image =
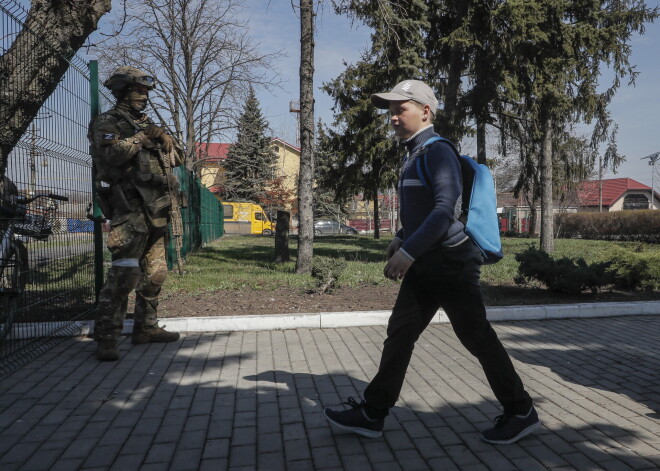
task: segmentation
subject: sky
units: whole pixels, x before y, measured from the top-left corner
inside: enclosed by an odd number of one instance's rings
[[[627,158],[614,175],[610,170],[604,174],[604,178],[628,177],[651,186],[652,167],[648,165],[649,160],[641,159],[660,150],[660,89],[659,85],[660,67],[657,48],[660,43],[660,19],[654,24],[647,24],[645,35],[633,37],[630,61],[639,73],[634,87],[624,82],[614,98],[610,108],[613,120],[618,124],[618,150]],[[290,101],[299,99],[300,26],[298,11],[291,7],[292,0],[244,0],[244,8],[240,15],[249,27],[251,38],[260,44],[264,52],[284,52],[275,65],[282,83],[280,88],[269,90],[256,90],[263,113],[275,135],[292,144],[296,145],[296,117],[288,111]],[[320,118],[325,124],[331,124],[333,119],[332,99],[320,89],[322,84],[336,78],[344,69],[344,62],[351,63],[358,61],[362,53],[368,49],[370,41],[370,29],[360,24],[353,24],[350,19],[335,14],[327,0],[316,18],[314,87],[315,91],[315,122]],[[469,154],[476,154],[476,143],[473,138],[462,143],[462,151]],[[655,167],[655,189],[660,188],[660,160]],[[646,0],[649,7],[660,4],[660,0]],[[112,2],[115,8],[121,3],[116,0]]]

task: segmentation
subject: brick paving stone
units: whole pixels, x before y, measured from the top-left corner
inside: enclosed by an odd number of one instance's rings
[[[109,468],[117,456],[120,449],[120,445],[108,445],[106,446],[93,448],[87,457],[82,467],[89,468],[98,467],[105,468]]]
[[[199,464],[201,457],[201,449],[196,449],[176,450],[169,468],[172,471],[195,471],[199,468]]]
[[[404,431],[400,430],[393,431],[389,431],[384,434],[385,439],[393,450],[415,449],[415,447],[413,442]]]
[[[537,460],[531,457],[524,457],[522,458],[512,458],[511,461],[517,467],[514,469],[529,471],[545,471],[549,469]],[[554,470],[555,468],[551,468]]]
[[[404,469],[412,471],[417,470],[425,470],[429,468],[426,462],[419,453],[418,451],[413,449],[414,450],[397,450],[393,452],[397,461]]]
[[[454,445],[445,447],[445,451],[450,458],[460,467],[462,468],[469,465],[479,464],[479,458],[471,452],[466,446],[460,445]]]
[[[226,470],[228,467],[228,459],[203,459],[200,465],[199,471],[213,471]]]
[[[256,427],[243,427],[239,428],[234,428],[231,437],[232,442],[232,446],[249,445],[255,445],[256,443],[257,431]]]
[[[310,458],[309,460],[287,461],[286,466],[287,471],[312,471],[315,469],[313,461]]]
[[[20,468],[24,471],[50,470],[56,462],[60,454],[60,452],[56,450],[38,450],[32,455],[30,457]]]
[[[402,427],[411,439],[415,440],[422,438],[427,438],[431,437],[431,433],[423,422],[418,421],[420,420],[416,420],[414,421],[408,421],[401,424]]]
[[[341,466],[341,462],[339,454],[335,447],[327,446],[329,447],[318,447],[312,448],[312,456],[317,469],[329,468],[335,468]]]
[[[311,455],[308,444],[307,440],[300,439],[296,440],[286,440],[285,438],[284,445],[285,455],[287,462],[301,460],[306,460],[311,459]]]
[[[70,471],[78,469],[82,466],[83,459],[58,459],[52,466],[48,471]]]
[[[145,459],[145,463],[169,463],[171,460],[175,450],[175,446],[171,444],[166,444],[156,443],[150,447]]]
[[[183,424],[178,425],[169,425],[163,426],[162,424],[158,431],[158,432],[154,438],[154,443],[174,443],[178,441],[182,433]]]
[[[186,419],[183,430],[185,432],[202,431],[206,431],[208,428],[210,417],[209,415],[198,415],[194,416],[190,416]]]
[[[230,450],[230,454],[229,461],[231,467],[240,466],[254,466],[256,462],[256,446],[252,445],[244,445],[242,446],[232,446]]]
[[[374,469],[369,462],[365,455],[342,455],[341,457],[344,469],[354,471],[370,471]]]
[[[633,468],[622,462],[617,460],[608,460],[610,461],[599,462],[598,465],[605,471],[631,471]]]
[[[286,463],[283,452],[272,452],[270,453],[259,454],[257,462],[258,468],[259,469],[278,471],[287,471]],[[252,465],[252,466],[254,470],[254,465]]]
[[[227,439],[215,439],[211,440],[207,440],[204,445],[204,448],[202,458],[205,459],[224,459],[228,458],[229,454],[229,449],[230,441]]]
[[[117,457],[109,471],[137,471],[141,469],[141,466],[144,459],[144,454],[130,454],[126,455],[121,455]]]
[[[83,438],[74,441],[70,441],[69,447],[66,450],[63,455],[63,459],[72,458],[84,458],[88,456],[97,444],[98,440],[96,439],[88,439]]]

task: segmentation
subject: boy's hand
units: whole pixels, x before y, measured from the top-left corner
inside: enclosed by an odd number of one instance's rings
[[[405,274],[413,263],[413,261],[408,257],[398,250],[389,260],[385,266],[384,271],[384,276],[390,279],[395,280],[403,278]]]

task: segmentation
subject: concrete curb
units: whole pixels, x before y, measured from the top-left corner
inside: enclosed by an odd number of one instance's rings
[[[163,318],[160,322],[170,330],[181,332],[217,332],[267,330],[281,330],[301,328],[331,328],[361,326],[383,326],[387,324],[391,311],[378,311],[328,312],[291,314],[231,316],[207,317]],[[627,303],[623,302],[609,303],[585,303],[553,305],[505,306],[487,307],[487,318],[492,321],[538,320],[551,319],[605,317],[639,315],[660,315],[660,301],[642,301]],[[54,322],[38,324],[16,324],[13,329],[11,339],[24,339],[33,337],[37,331],[41,337],[46,332],[52,332],[61,327],[62,323]],[[93,331],[94,321],[77,321],[78,335],[86,336]],[[444,311],[439,310],[431,324],[447,323],[448,319]],[[125,320],[123,334],[130,334],[133,327],[133,320]],[[67,334],[71,335],[71,330],[67,328]]]

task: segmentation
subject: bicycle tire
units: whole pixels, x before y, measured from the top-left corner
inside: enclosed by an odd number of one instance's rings
[[[0,340],[4,340],[10,333],[13,325],[15,313],[17,309],[20,298],[25,289],[28,267],[28,260],[27,249],[21,241],[16,240],[11,243],[9,254],[0,273]]]

